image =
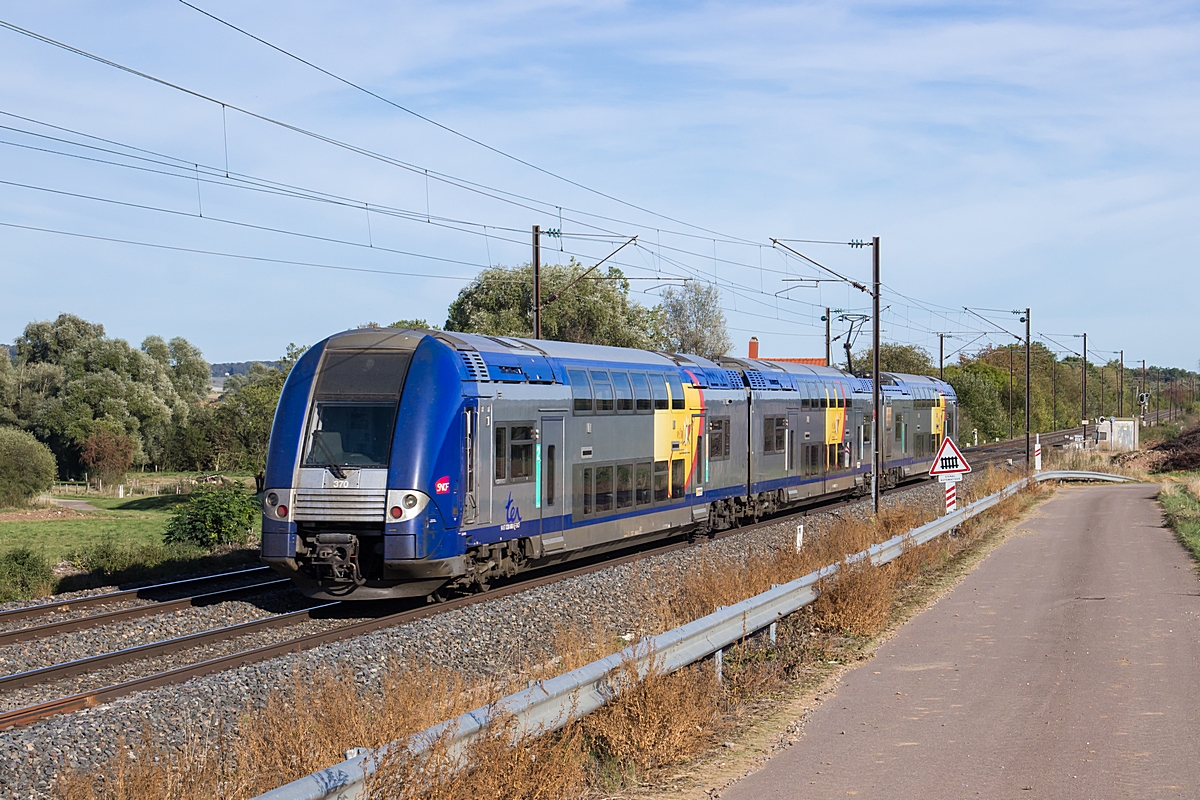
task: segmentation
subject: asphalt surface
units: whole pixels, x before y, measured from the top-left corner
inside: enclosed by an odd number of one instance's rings
[[[902,627],[874,658],[848,674],[807,720],[802,738],[754,773],[720,793],[723,800],[774,798],[1021,798],[1200,798],[1200,584],[1190,558],[1162,524],[1152,485],[1063,488],[947,596]]]

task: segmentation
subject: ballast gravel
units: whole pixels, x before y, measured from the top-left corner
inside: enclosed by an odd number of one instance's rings
[[[181,745],[189,735],[214,735],[220,725],[232,726],[242,713],[261,706],[272,688],[290,685],[297,676],[334,665],[353,674],[360,685],[368,686],[394,662],[424,664],[458,671],[468,678],[506,677],[529,657],[546,653],[557,631],[567,626],[598,627],[635,637],[645,632],[646,575],[685,571],[707,557],[741,562],[755,552],[794,545],[797,520],[791,519],[737,535],[583,575],[344,641],[125,697],[104,705],[0,732],[0,797],[41,800],[53,796],[53,779],[62,767],[84,768],[105,763],[126,742],[148,732]],[[803,521],[813,534],[839,516],[869,517],[870,499],[828,509],[811,509]],[[937,503],[942,497],[942,485],[928,481],[884,496],[884,503]],[[65,694],[61,686],[20,690],[24,701],[37,702]],[[97,676],[98,685],[111,683],[111,676]]]

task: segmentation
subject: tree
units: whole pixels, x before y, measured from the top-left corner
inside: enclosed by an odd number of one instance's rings
[[[880,367],[882,371],[916,375],[937,376],[937,370],[928,352],[919,346],[894,343],[880,343]],[[869,348],[852,357],[855,374],[865,374],[873,373],[873,350]]]
[[[547,339],[647,349],[652,343],[653,320],[650,310],[629,298],[629,284],[617,267],[593,271],[585,277],[586,268],[572,259],[568,265],[549,265],[542,267],[542,335]],[[534,327],[532,266],[524,265],[516,267],[498,267],[485,270],[469,285],[463,289],[449,307],[445,330],[500,336],[532,336]]]
[[[727,353],[732,344],[726,329],[726,320],[721,308],[719,289],[714,285],[692,280],[681,286],[669,286],[661,295],[661,301],[654,314],[656,326],[655,337],[656,349],[687,354],[692,354],[715,360]]]
[[[131,439],[127,436],[102,427],[90,435],[81,448],[81,462],[91,469],[93,473],[111,482],[116,480],[127,473],[132,464],[134,445]]]
[[[987,439],[1007,435],[1007,410],[1002,402],[1001,381],[1005,381],[1003,390],[1007,391],[1007,374],[988,364],[978,361],[967,361],[961,365],[947,367],[945,371],[946,379],[956,391],[961,418],[959,426],[960,438],[969,438],[972,429],[977,429],[981,437]]]
[[[57,466],[53,455],[49,449],[27,432],[11,427],[0,427],[0,507],[10,507],[23,505],[41,493],[50,489],[57,474]]]
[[[148,337],[142,350],[131,348],[125,340],[105,338],[103,325],[91,323],[66,313],[51,321],[31,322],[16,342],[17,358],[15,373],[4,382],[18,386],[5,415],[52,447],[60,467],[71,474],[79,465],[82,446],[101,427],[132,441],[134,463],[159,463],[163,459],[171,430],[185,420],[192,406],[201,401],[206,390],[207,368],[197,350],[183,339],[173,339],[168,346],[160,337]]]
[[[403,319],[395,321],[387,326],[389,328],[410,329],[417,330],[440,330],[439,326],[431,324],[423,318],[415,318],[413,319]]]

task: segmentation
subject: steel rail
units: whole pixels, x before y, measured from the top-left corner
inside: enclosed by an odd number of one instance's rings
[[[294,625],[313,618],[315,612],[341,605],[341,600],[286,613],[224,627],[145,644],[75,660],[33,669],[0,677],[0,692],[48,682],[161,654],[177,652],[255,632]]]
[[[259,566],[240,570],[174,581],[126,590],[63,600],[31,606],[0,611],[0,624],[56,612],[65,612],[127,599],[145,599],[144,595],[167,589],[208,582],[212,582],[266,571],[271,568],[264,566]]]
[[[55,622],[4,631],[0,631],[0,646],[17,643],[148,616],[154,616],[185,607],[200,607],[243,598],[280,588],[291,583],[286,577],[246,586],[224,590],[106,612]]]
[[[256,800],[353,800],[363,796],[366,778],[389,751],[400,747],[418,755],[438,740],[449,746],[452,755],[460,753],[472,740],[484,733],[491,719],[512,715],[516,730],[536,734],[555,730],[607,703],[619,694],[620,682],[612,677],[632,664],[640,677],[652,668],[669,673],[725,649],[815,601],[820,581],[836,575],[841,564],[833,564],[632,646],[620,652],[545,681],[536,682],[527,689],[434,726],[411,737],[359,755],[259,796]],[[868,560],[877,567],[902,555],[908,548],[929,542],[1012,496],[1032,482],[1046,480],[1096,480],[1101,473],[1077,473],[1059,471],[1023,477],[1003,489],[933,521],[847,558],[847,562]],[[1107,476],[1120,481],[1133,481],[1123,476]]]

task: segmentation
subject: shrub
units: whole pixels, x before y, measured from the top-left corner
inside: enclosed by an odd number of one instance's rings
[[[27,432],[13,427],[2,427],[0,431],[0,507],[9,507],[23,505],[39,494],[50,489],[57,475],[57,465],[51,450]]]
[[[228,544],[244,544],[252,538],[260,507],[255,499],[234,488],[218,488],[196,491],[188,503],[177,508],[168,523],[163,540],[169,544],[190,544],[209,549]]]
[[[27,547],[19,547],[0,556],[0,602],[29,599],[50,594],[54,585],[54,577],[51,565],[45,556]]]

